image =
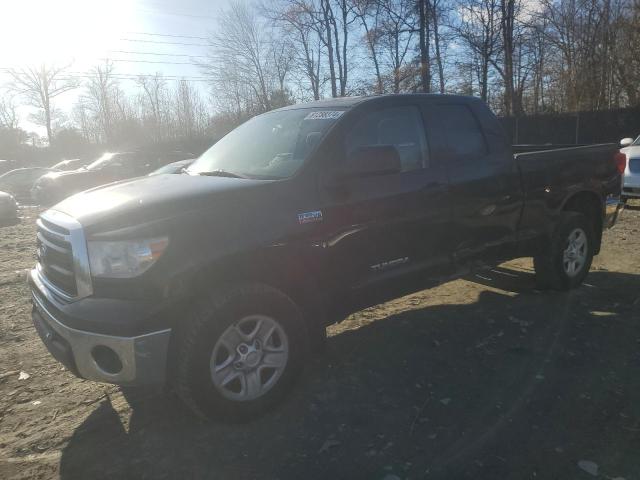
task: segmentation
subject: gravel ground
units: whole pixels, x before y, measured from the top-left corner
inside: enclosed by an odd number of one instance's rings
[[[0,228],[0,479],[48,478],[232,478],[290,479],[309,478],[402,479],[406,478],[523,479],[640,478],[640,204],[626,210],[616,228],[606,233],[603,248],[584,286],[567,294],[535,291],[530,259],[515,260],[497,268],[359,312],[331,329],[326,352],[314,358],[284,405],[257,421],[242,425],[208,424],[196,421],[172,396],[145,390],[130,390],[76,379],[50,357],[31,326],[29,295],[23,277],[34,262],[34,208],[23,208],[21,224]]]

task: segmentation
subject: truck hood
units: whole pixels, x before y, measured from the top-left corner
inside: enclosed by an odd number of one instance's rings
[[[157,175],[119,182],[85,191],[72,196],[55,205],[52,209],[68,214],[78,220],[84,227],[94,231],[103,231],[166,219],[197,210],[210,209],[214,206],[221,208],[234,208],[234,202],[238,202],[238,194],[242,193],[241,199],[244,204],[254,196],[246,194],[248,190],[260,190],[274,182],[268,181],[180,174],[178,175]]]

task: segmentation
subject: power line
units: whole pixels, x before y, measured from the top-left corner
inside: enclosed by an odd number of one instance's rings
[[[141,9],[136,9],[142,12],[154,14],[160,14],[165,15],[178,16],[192,18],[202,20],[219,20],[217,17],[202,15],[189,14],[173,12],[164,11],[156,9],[157,10]]]
[[[153,36],[165,37],[176,38],[199,39],[200,40],[209,40],[209,38],[205,37],[197,36],[181,35],[169,34],[165,34],[145,32],[137,32],[131,31],[133,32],[125,32],[128,34],[138,35]]]
[[[141,63],[156,64],[179,65],[183,65],[202,66],[198,63],[188,62],[182,62],[160,61],[143,60],[127,59],[107,59],[103,59],[104,60],[108,60],[112,62],[129,63]]]
[[[179,77],[169,77],[163,76],[161,80],[172,81],[183,81],[191,83],[207,83],[210,81],[206,79],[198,79]],[[63,80],[94,79],[98,77],[89,75],[75,75],[73,76],[63,77],[59,77],[59,80]],[[149,77],[141,75],[137,77],[126,77],[112,76],[111,79],[121,81],[137,81],[140,77],[147,78]]]
[[[192,46],[211,47],[211,44],[197,43],[170,42],[158,41],[152,40],[134,39],[124,38],[120,38],[120,41],[136,42],[141,43],[159,44],[174,45]]]
[[[142,55],[165,56],[185,57],[200,58],[208,58],[207,56],[203,55],[178,54],[163,53],[149,52],[131,51],[119,50],[110,50],[111,53],[120,53],[131,54]]]
[[[72,71],[64,72],[62,76],[58,77],[59,79],[76,78],[97,78],[98,76],[94,73],[90,71],[86,72]],[[210,81],[207,77],[203,76],[189,75],[190,76],[168,75],[159,75],[160,78],[167,80],[180,80],[184,79],[190,81]],[[153,74],[121,73],[112,73],[111,78],[135,80],[141,77],[150,78],[157,77]],[[0,72],[10,72],[12,69],[4,67],[0,67]]]

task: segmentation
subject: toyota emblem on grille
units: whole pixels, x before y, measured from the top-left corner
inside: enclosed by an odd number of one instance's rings
[[[39,256],[42,258],[44,258],[46,254],[47,250],[47,246],[45,244],[41,244],[39,248]]]

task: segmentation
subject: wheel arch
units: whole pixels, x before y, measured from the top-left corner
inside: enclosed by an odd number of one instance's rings
[[[249,254],[235,255],[213,261],[199,268],[193,275],[190,282],[190,291],[196,296],[209,294],[218,287],[242,284],[262,284],[276,289],[289,297],[301,310],[308,329],[313,329],[319,325],[324,326],[326,322],[326,305],[318,285],[313,269],[299,256],[291,256],[289,252],[280,251],[276,248],[268,251],[259,251]]]
[[[585,190],[575,193],[568,197],[562,206],[561,211],[568,212],[574,212],[584,214],[589,220],[593,228],[595,238],[594,255],[600,252],[602,237],[603,225],[603,214],[604,204],[601,196],[594,192],[589,190]]]

